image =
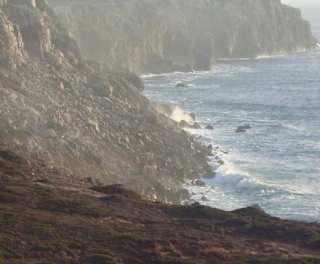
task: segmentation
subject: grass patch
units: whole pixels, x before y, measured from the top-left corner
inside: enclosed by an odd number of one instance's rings
[[[49,211],[58,212],[69,214],[76,214],[85,216],[96,217],[102,217],[107,215],[109,211],[107,208],[102,205],[99,206],[99,204],[93,202],[89,203],[86,201],[78,201],[64,198],[60,198],[58,199],[48,199],[40,202],[37,207],[40,209]]]
[[[0,260],[3,259],[5,259],[13,257],[12,252],[11,254],[8,250],[4,248],[0,248]],[[4,263],[2,262],[0,262],[0,263]]]
[[[253,260],[249,263],[252,264],[319,264],[320,259],[312,259],[308,258],[302,259],[296,259],[286,260],[282,259],[266,258],[262,258],[264,259]]]
[[[50,239],[56,236],[56,229],[53,225],[46,223],[29,222],[29,223],[24,226],[24,231],[28,234],[32,236],[34,236],[41,239]]]
[[[320,251],[320,233],[312,233],[308,242],[307,245],[308,246],[315,249],[319,249]]]
[[[83,261],[84,264],[106,264],[104,263],[113,264],[123,264],[123,261],[117,257],[109,255],[95,254],[96,255],[91,255],[85,258]]]
[[[177,258],[168,257],[164,257],[158,262],[156,263],[163,264],[207,264],[208,262],[204,260],[192,260]]]
[[[5,214],[0,214],[0,226],[10,227],[14,227],[17,223],[16,217],[15,216],[10,214],[4,213]]]

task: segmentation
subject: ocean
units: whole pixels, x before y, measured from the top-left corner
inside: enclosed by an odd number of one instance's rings
[[[201,137],[203,142],[219,147],[218,155],[225,162],[216,172],[216,176],[210,180],[206,180],[207,187],[187,186],[192,193],[193,199],[207,205],[226,210],[231,210],[253,205],[258,205],[268,213],[282,218],[315,222],[320,222],[320,50],[295,54],[251,59],[222,61],[212,67],[210,72],[177,73],[145,76],[146,96],[154,101],[171,103],[179,106],[189,112],[195,113],[200,124],[204,127],[209,124],[213,126],[215,130],[199,129],[189,129],[189,132]],[[236,133],[237,126],[249,124],[252,128],[245,133]],[[187,87],[175,87],[178,82],[184,82]]]

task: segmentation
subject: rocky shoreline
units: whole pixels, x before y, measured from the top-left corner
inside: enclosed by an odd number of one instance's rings
[[[247,208],[231,212],[227,212],[195,204],[188,206],[176,205],[190,196],[182,185],[188,180],[200,184],[199,177],[213,174],[208,161],[213,149],[200,143],[195,137],[187,133],[170,117],[163,113],[143,95],[143,83],[137,76],[126,70],[112,70],[107,66],[82,58],[76,43],[44,0],[0,0],[0,230],[0,263],[45,263],[124,264],[229,264],[233,263],[264,264],[293,264],[297,263],[314,264],[320,263],[320,225],[281,220],[270,216],[257,208]],[[195,125],[195,115],[189,115],[192,121],[189,125]]]

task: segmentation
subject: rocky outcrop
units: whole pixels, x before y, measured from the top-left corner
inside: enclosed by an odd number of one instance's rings
[[[7,65],[14,68],[23,61],[23,44],[21,36],[17,26],[12,23],[12,22],[8,20],[4,13],[0,9],[0,65]]]
[[[78,48],[76,44],[69,36],[66,30],[62,28],[56,19],[52,11],[47,6],[44,0],[28,0],[24,1],[16,0],[11,0],[9,1],[5,1],[2,5],[2,9],[11,23],[20,27],[15,31],[21,34],[23,41],[23,47],[29,56],[33,58],[44,59],[53,54],[57,57],[63,53],[59,54],[58,55],[59,49],[63,49],[65,55],[69,52],[73,53],[79,56]]]
[[[59,0],[48,0],[49,4],[53,6],[62,20],[68,27],[79,44],[82,53],[88,58],[106,63],[114,68],[127,68],[137,73],[154,72],[154,73],[175,71],[208,70],[217,58],[255,57],[260,54],[270,54],[295,51],[299,49],[306,49],[314,47],[316,42],[311,33],[310,24],[302,18],[299,10],[282,4],[280,0],[178,0],[126,0],[122,1],[114,0],[96,0],[92,1],[76,0],[65,1]]]
[[[63,169],[67,175],[75,175],[95,185],[106,183],[120,183],[152,199],[177,202],[186,197],[186,192],[180,189],[184,179],[206,174],[210,171],[207,160],[208,151],[178,127],[175,123],[156,111],[151,104],[141,93],[144,85],[139,78],[127,71],[111,71],[106,67],[94,62],[87,62],[80,57],[78,47],[43,0],[25,1],[1,1],[0,24],[0,56],[1,60],[0,71],[0,138],[7,147],[26,156],[42,156],[51,167]]]

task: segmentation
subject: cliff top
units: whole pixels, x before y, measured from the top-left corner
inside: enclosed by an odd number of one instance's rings
[[[67,2],[59,0],[48,0],[49,4],[55,9],[59,17],[68,28],[77,42],[83,55],[87,58],[105,63],[114,68],[127,68],[136,73],[159,73],[179,71],[209,70],[218,58],[251,58],[260,55],[294,52],[300,49],[310,49],[316,46],[316,41],[311,32],[310,24],[302,17],[299,9],[283,5],[280,0],[201,0],[197,1],[189,0],[129,0],[125,1],[109,0],[82,1],[76,0]]]
[[[40,158],[25,159],[1,147],[0,156],[0,263],[32,263],[43,260],[47,263],[127,263],[134,264],[151,263],[158,264],[179,263],[183,264],[264,263],[290,264],[295,263],[315,264],[320,262],[320,225],[308,224],[281,220],[267,215],[258,208],[248,208],[231,212],[226,212],[196,204],[189,206],[171,206],[142,200],[139,196],[116,185],[91,189],[76,177],[72,179],[56,170],[48,169]]]

